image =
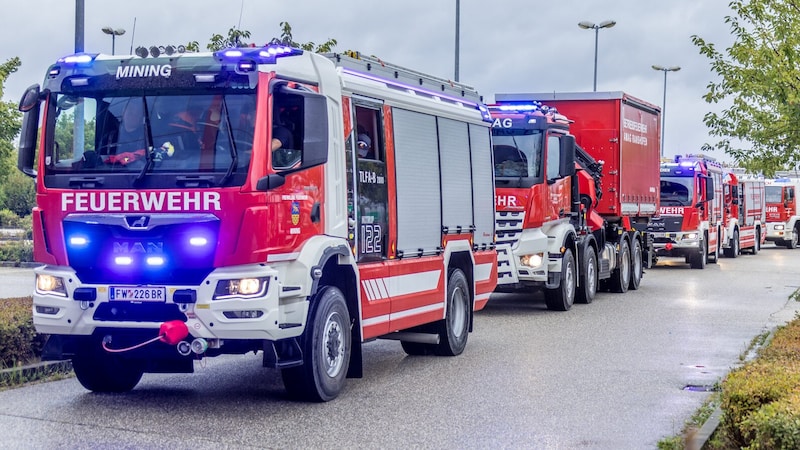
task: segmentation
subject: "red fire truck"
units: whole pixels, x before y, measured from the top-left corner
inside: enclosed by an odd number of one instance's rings
[[[660,172],[660,205],[659,216],[650,223],[649,230],[653,233],[657,257],[683,257],[694,269],[704,269],[708,262],[717,263],[722,246],[726,239],[726,227],[732,204],[732,188],[735,184],[728,170],[711,157],[700,155],[678,155],[672,162],[662,162]]]
[[[650,217],[656,213],[658,204],[659,159],[658,130],[660,111],[658,107],[620,92],[579,93],[497,94],[490,110],[494,119],[492,132],[494,149],[498,245],[498,286],[499,290],[513,290],[535,287],[543,288],[548,309],[569,310],[574,302],[591,303],[599,286],[617,292],[638,289],[646,262],[651,260],[652,242],[645,231]]]
[[[798,206],[797,194],[800,181],[795,173],[780,174],[776,179],[766,179],[766,240],[793,250],[797,247],[800,234],[800,210]]]
[[[758,253],[766,238],[766,217],[765,184],[764,179],[743,175],[737,176],[735,171],[729,171],[724,185],[730,192],[725,192],[726,204],[731,203],[727,217],[725,234],[728,238],[722,242],[723,253],[726,257],[735,258],[742,252],[746,251],[754,255]],[[732,197],[728,203],[727,196]]]
[[[195,360],[225,354],[263,353],[263,366],[280,369],[288,392],[309,400],[328,401],[339,395],[346,377],[361,377],[361,342],[378,338],[398,339],[408,354],[458,355],[465,349],[474,311],[484,307],[496,283],[496,252],[494,248],[494,194],[489,114],[475,89],[363,56],[320,55],[278,45],[156,58],[78,54],[62,58],[49,68],[42,88],[35,84],[25,92],[19,108],[25,112],[18,166],[37,180],[37,206],[33,213],[35,260],[45,265],[36,270],[33,319],[38,332],[54,335],[49,349],[56,358],[71,358],[79,382],[91,391],[118,392],[132,390],[145,372],[193,372]]]

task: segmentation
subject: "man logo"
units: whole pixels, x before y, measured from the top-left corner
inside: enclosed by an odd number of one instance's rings
[[[147,228],[150,218],[149,216],[126,216],[126,222],[129,228]]]

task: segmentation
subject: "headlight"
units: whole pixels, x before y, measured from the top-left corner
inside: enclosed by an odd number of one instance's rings
[[[773,230],[780,231],[784,230],[784,225],[780,224],[781,225],[775,225]]]
[[[232,297],[247,298],[263,297],[267,290],[269,283],[269,277],[260,277],[258,278],[247,278],[239,279],[219,280],[214,293],[213,300],[232,298]]]
[[[682,240],[697,240],[698,238],[698,233],[688,233],[683,235]]]
[[[543,254],[533,254],[531,255],[524,255],[520,257],[520,264],[524,266],[529,266],[527,267],[535,268],[541,266],[543,262]]]
[[[67,293],[64,285],[63,278],[45,274],[36,274],[36,289],[38,293],[56,295],[66,297]]]

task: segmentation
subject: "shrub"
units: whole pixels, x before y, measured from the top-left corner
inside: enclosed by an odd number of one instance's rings
[[[47,336],[37,334],[33,325],[32,314],[32,297],[24,297],[22,298],[0,299],[0,367],[8,367],[34,360],[40,356]]]
[[[800,448],[800,392],[795,392],[784,399],[765,405],[745,419],[742,423],[741,430],[745,432],[749,443],[749,448],[756,449],[795,449]]]
[[[10,210],[20,217],[24,217],[30,215],[36,201],[35,184],[35,180],[14,169],[9,175],[2,187],[3,194],[2,199],[2,208]]]
[[[11,228],[20,228],[22,223],[21,217],[14,212],[10,210],[6,209],[0,209],[0,227]]]
[[[0,261],[21,262],[33,262],[33,247],[30,242],[20,241],[12,241],[8,242],[0,243]]]

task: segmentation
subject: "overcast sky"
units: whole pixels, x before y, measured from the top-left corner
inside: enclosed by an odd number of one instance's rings
[[[599,31],[597,91],[623,91],[656,105],[663,105],[664,73],[652,69],[651,65],[680,66],[681,70],[667,75],[665,156],[700,151],[702,144],[713,141],[701,119],[713,107],[702,100],[707,84],[715,79],[708,62],[690,41],[694,33],[724,49],[733,42],[724,19],[730,12],[727,0],[561,0],[549,2],[529,0],[460,0],[461,20],[460,81],[476,87],[489,104],[497,93],[526,92],[575,92],[592,90],[596,31],[580,29],[577,22],[615,20],[617,26]],[[106,26],[125,29],[126,33],[116,39],[116,54],[129,53],[132,46],[183,44],[196,39],[203,49],[213,33],[225,34],[234,25],[252,32],[252,42],[265,43],[280,34],[280,21],[290,22],[296,42],[321,42],[334,37],[338,42],[336,51],[357,50],[402,66],[446,78],[455,77],[455,0],[216,0],[85,0],[85,51],[111,53],[112,39],[100,30]],[[25,87],[42,81],[46,68],[58,58],[73,52],[75,39],[75,3],[71,0],[4,0],[0,20],[0,62],[18,55],[23,63],[19,71],[11,76],[5,86],[4,100],[17,102]],[[721,152],[714,152],[717,159],[731,159]]]

